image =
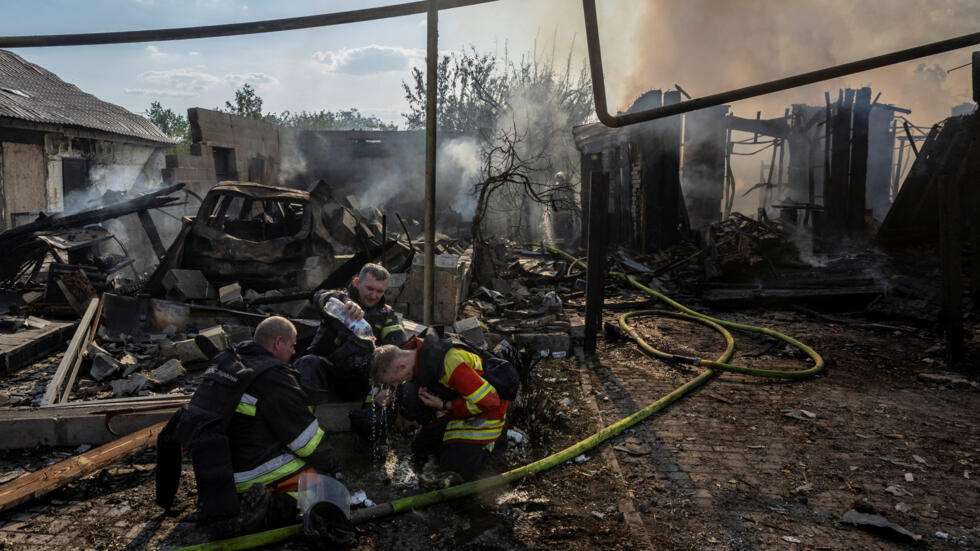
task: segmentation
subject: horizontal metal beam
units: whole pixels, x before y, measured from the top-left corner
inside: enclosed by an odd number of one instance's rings
[[[676,104],[630,113],[613,115],[609,112],[606,98],[595,0],[583,0],[587,42],[597,118],[607,127],[621,127],[728,103],[802,86],[933,55],[980,44],[980,32],[961,36],[822,69],[685,101]]]
[[[229,24],[133,31],[73,34],[0,37],[0,48],[18,48],[133,43],[195,39],[277,32],[355,23],[426,13],[428,1],[418,1],[386,6],[309,16]],[[497,0],[439,0],[439,9],[449,9],[492,2]]]

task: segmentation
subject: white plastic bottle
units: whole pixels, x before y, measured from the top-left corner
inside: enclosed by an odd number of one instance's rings
[[[362,318],[355,321],[348,320],[347,313],[343,302],[332,296],[324,306],[324,311],[342,322],[358,337],[369,339],[374,339],[373,331],[369,323]]]

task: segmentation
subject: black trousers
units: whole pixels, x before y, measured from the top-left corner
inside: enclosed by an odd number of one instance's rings
[[[457,472],[466,482],[479,478],[486,467],[491,456],[491,452],[487,445],[474,444],[450,441],[444,442],[443,437],[449,418],[443,417],[423,426],[417,433],[411,447],[414,460],[423,464],[431,454],[436,457],[437,464],[441,470]]]

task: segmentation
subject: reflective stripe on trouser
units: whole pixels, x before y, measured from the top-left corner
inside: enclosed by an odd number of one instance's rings
[[[237,492],[245,491],[252,485],[257,483],[268,484],[289,476],[304,467],[305,461],[290,452],[276,457],[248,471],[234,473],[234,479]]]
[[[505,419],[488,419],[477,417],[470,417],[472,418],[452,420],[447,423],[445,431],[443,435],[443,441],[465,441],[475,443],[493,443],[501,434],[505,424]]]
[[[320,427],[317,419],[314,419],[288,446],[298,457],[306,457],[313,453],[322,440],[324,433]]]

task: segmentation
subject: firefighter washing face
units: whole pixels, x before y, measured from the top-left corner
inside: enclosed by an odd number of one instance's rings
[[[435,414],[435,419],[423,424],[412,444],[413,461],[417,467],[423,465],[430,455],[435,455],[439,469],[456,473],[464,480],[473,480],[479,477],[504,431],[507,411],[511,400],[515,398],[519,384],[512,367],[506,362],[489,358],[460,341],[449,337],[441,337],[430,330],[423,339],[413,338],[402,349],[391,345],[381,346],[375,351],[372,363],[372,381],[382,384],[395,384],[406,382],[406,396],[411,400],[413,392],[421,404]],[[498,380],[491,376],[507,373]],[[490,380],[499,381],[496,386]]]
[[[301,382],[309,388],[324,389],[328,396],[326,401],[349,401],[360,400],[366,396],[371,387],[368,380],[370,360],[375,344],[387,344],[402,345],[407,337],[394,310],[384,302],[384,295],[389,282],[390,274],[383,266],[368,263],[364,266],[346,289],[322,290],[314,293],[314,302],[323,313],[323,319],[312,342],[301,358],[295,363]],[[340,302],[349,321],[364,319],[370,325],[374,343],[356,336],[338,320],[328,312],[328,305],[335,299]]]

